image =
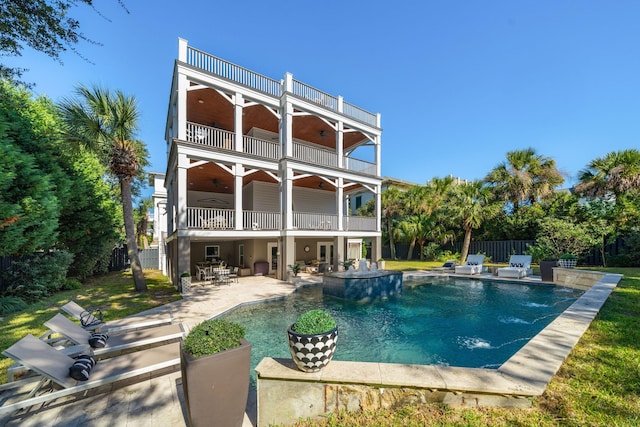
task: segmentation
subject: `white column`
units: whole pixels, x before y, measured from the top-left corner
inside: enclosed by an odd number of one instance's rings
[[[344,179],[341,177],[337,177],[336,200],[337,207],[338,225],[338,230],[342,231],[343,229],[344,206],[343,205],[343,191]]]
[[[187,220],[187,209],[188,205],[187,198],[187,169],[189,162],[188,157],[184,154],[178,154],[177,181],[176,209],[176,228],[179,230],[186,230],[188,225]]]
[[[377,185],[376,187],[375,201],[376,223],[376,230],[377,232],[381,232],[381,185]]]
[[[280,143],[282,150],[282,157],[292,157],[293,153],[292,129],[293,115],[293,105],[288,101],[288,97],[286,95],[281,99],[281,103],[280,110],[281,108],[280,133]]]
[[[178,60],[182,62],[186,62],[187,60],[187,52],[188,42],[187,40],[182,38],[178,38]]]
[[[338,160],[338,168],[344,168],[344,161],[343,157],[344,149],[344,141],[343,143],[344,135],[344,125],[342,121],[337,122],[336,143],[336,152]]]
[[[293,170],[289,167],[287,161],[281,161],[279,173],[281,180],[280,190],[281,204],[282,226],[282,230],[291,230],[293,227],[292,195],[293,181]]]
[[[381,135],[379,135],[374,139],[377,139],[373,142],[375,143],[375,154],[376,174],[377,176],[381,176]]]
[[[234,116],[235,142],[235,150],[238,152],[243,152],[243,121],[242,117],[243,109],[243,95],[239,93],[235,93]]]
[[[234,177],[234,206],[235,210],[234,214],[235,222],[235,230],[243,230],[243,211],[242,200],[243,182],[244,168],[241,163],[236,163],[234,169],[235,176]]]
[[[174,129],[174,134],[181,140],[186,140],[186,132],[187,110],[187,91],[188,83],[186,75],[180,73],[178,76],[177,101],[177,129]]]

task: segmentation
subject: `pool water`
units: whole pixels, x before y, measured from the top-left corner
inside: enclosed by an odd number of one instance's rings
[[[487,280],[448,278],[430,278],[422,281],[405,280],[402,295],[371,303],[361,303],[323,295],[321,286],[302,289],[283,300],[244,306],[223,317],[241,324],[247,329],[247,338],[252,344],[252,383],[256,384],[253,369],[265,357],[290,358],[286,330],[304,310],[323,308],[333,315],[338,325],[339,337],[334,360],[412,364],[433,364],[469,367],[497,368],[515,353],[582,295],[582,291],[562,287]]]

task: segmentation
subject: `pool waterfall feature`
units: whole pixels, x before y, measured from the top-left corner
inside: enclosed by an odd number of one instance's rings
[[[376,263],[371,263],[371,268],[367,268],[366,263],[361,262],[357,271],[351,267],[345,271],[325,274],[323,277],[323,294],[363,302],[371,301],[396,295],[402,292],[403,273],[398,271],[380,270],[377,269]]]

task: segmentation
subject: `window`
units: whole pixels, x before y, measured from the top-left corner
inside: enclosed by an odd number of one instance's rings
[[[244,267],[244,244],[239,244],[238,247],[238,264],[240,267]]]
[[[205,261],[209,261],[218,260],[220,257],[220,249],[219,245],[214,245],[210,246],[205,246]]]
[[[362,205],[362,196],[356,196],[355,199],[355,210],[359,209]]]

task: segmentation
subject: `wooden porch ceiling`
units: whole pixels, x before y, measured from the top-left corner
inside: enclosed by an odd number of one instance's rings
[[[228,96],[224,96],[215,90],[207,88],[190,90],[187,94],[187,121],[230,131],[234,131],[234,108]],[[293,138],[310,142],[335,150],[336,131],[324,121],[314,116],[303,115],[293,117]],[[265,107],[261,105],[243,107],[243,134],[247,134],[253,127],[267,130],[275,133],[279,133],[279,125],[277,117]],[[362,132],[345,132],[343,136],[344,144],[344,150],[349,151],[369,140]]]
[[[188,191],[197,191],[232,194],[234,189],[234,176],[218,165],[210,162],[191,168],[187,171]],[[294,187],[300,187],[316,189],[333,192],[335,191],[335,187],[318,176],[311,176],[294,180],[293,183]],[[243,177],[243,186],[253,181],[273,183],[278,183],[275,179],[264,171],[259,171]],[[348,188],[351,191],[362,186],[358,184]]]

